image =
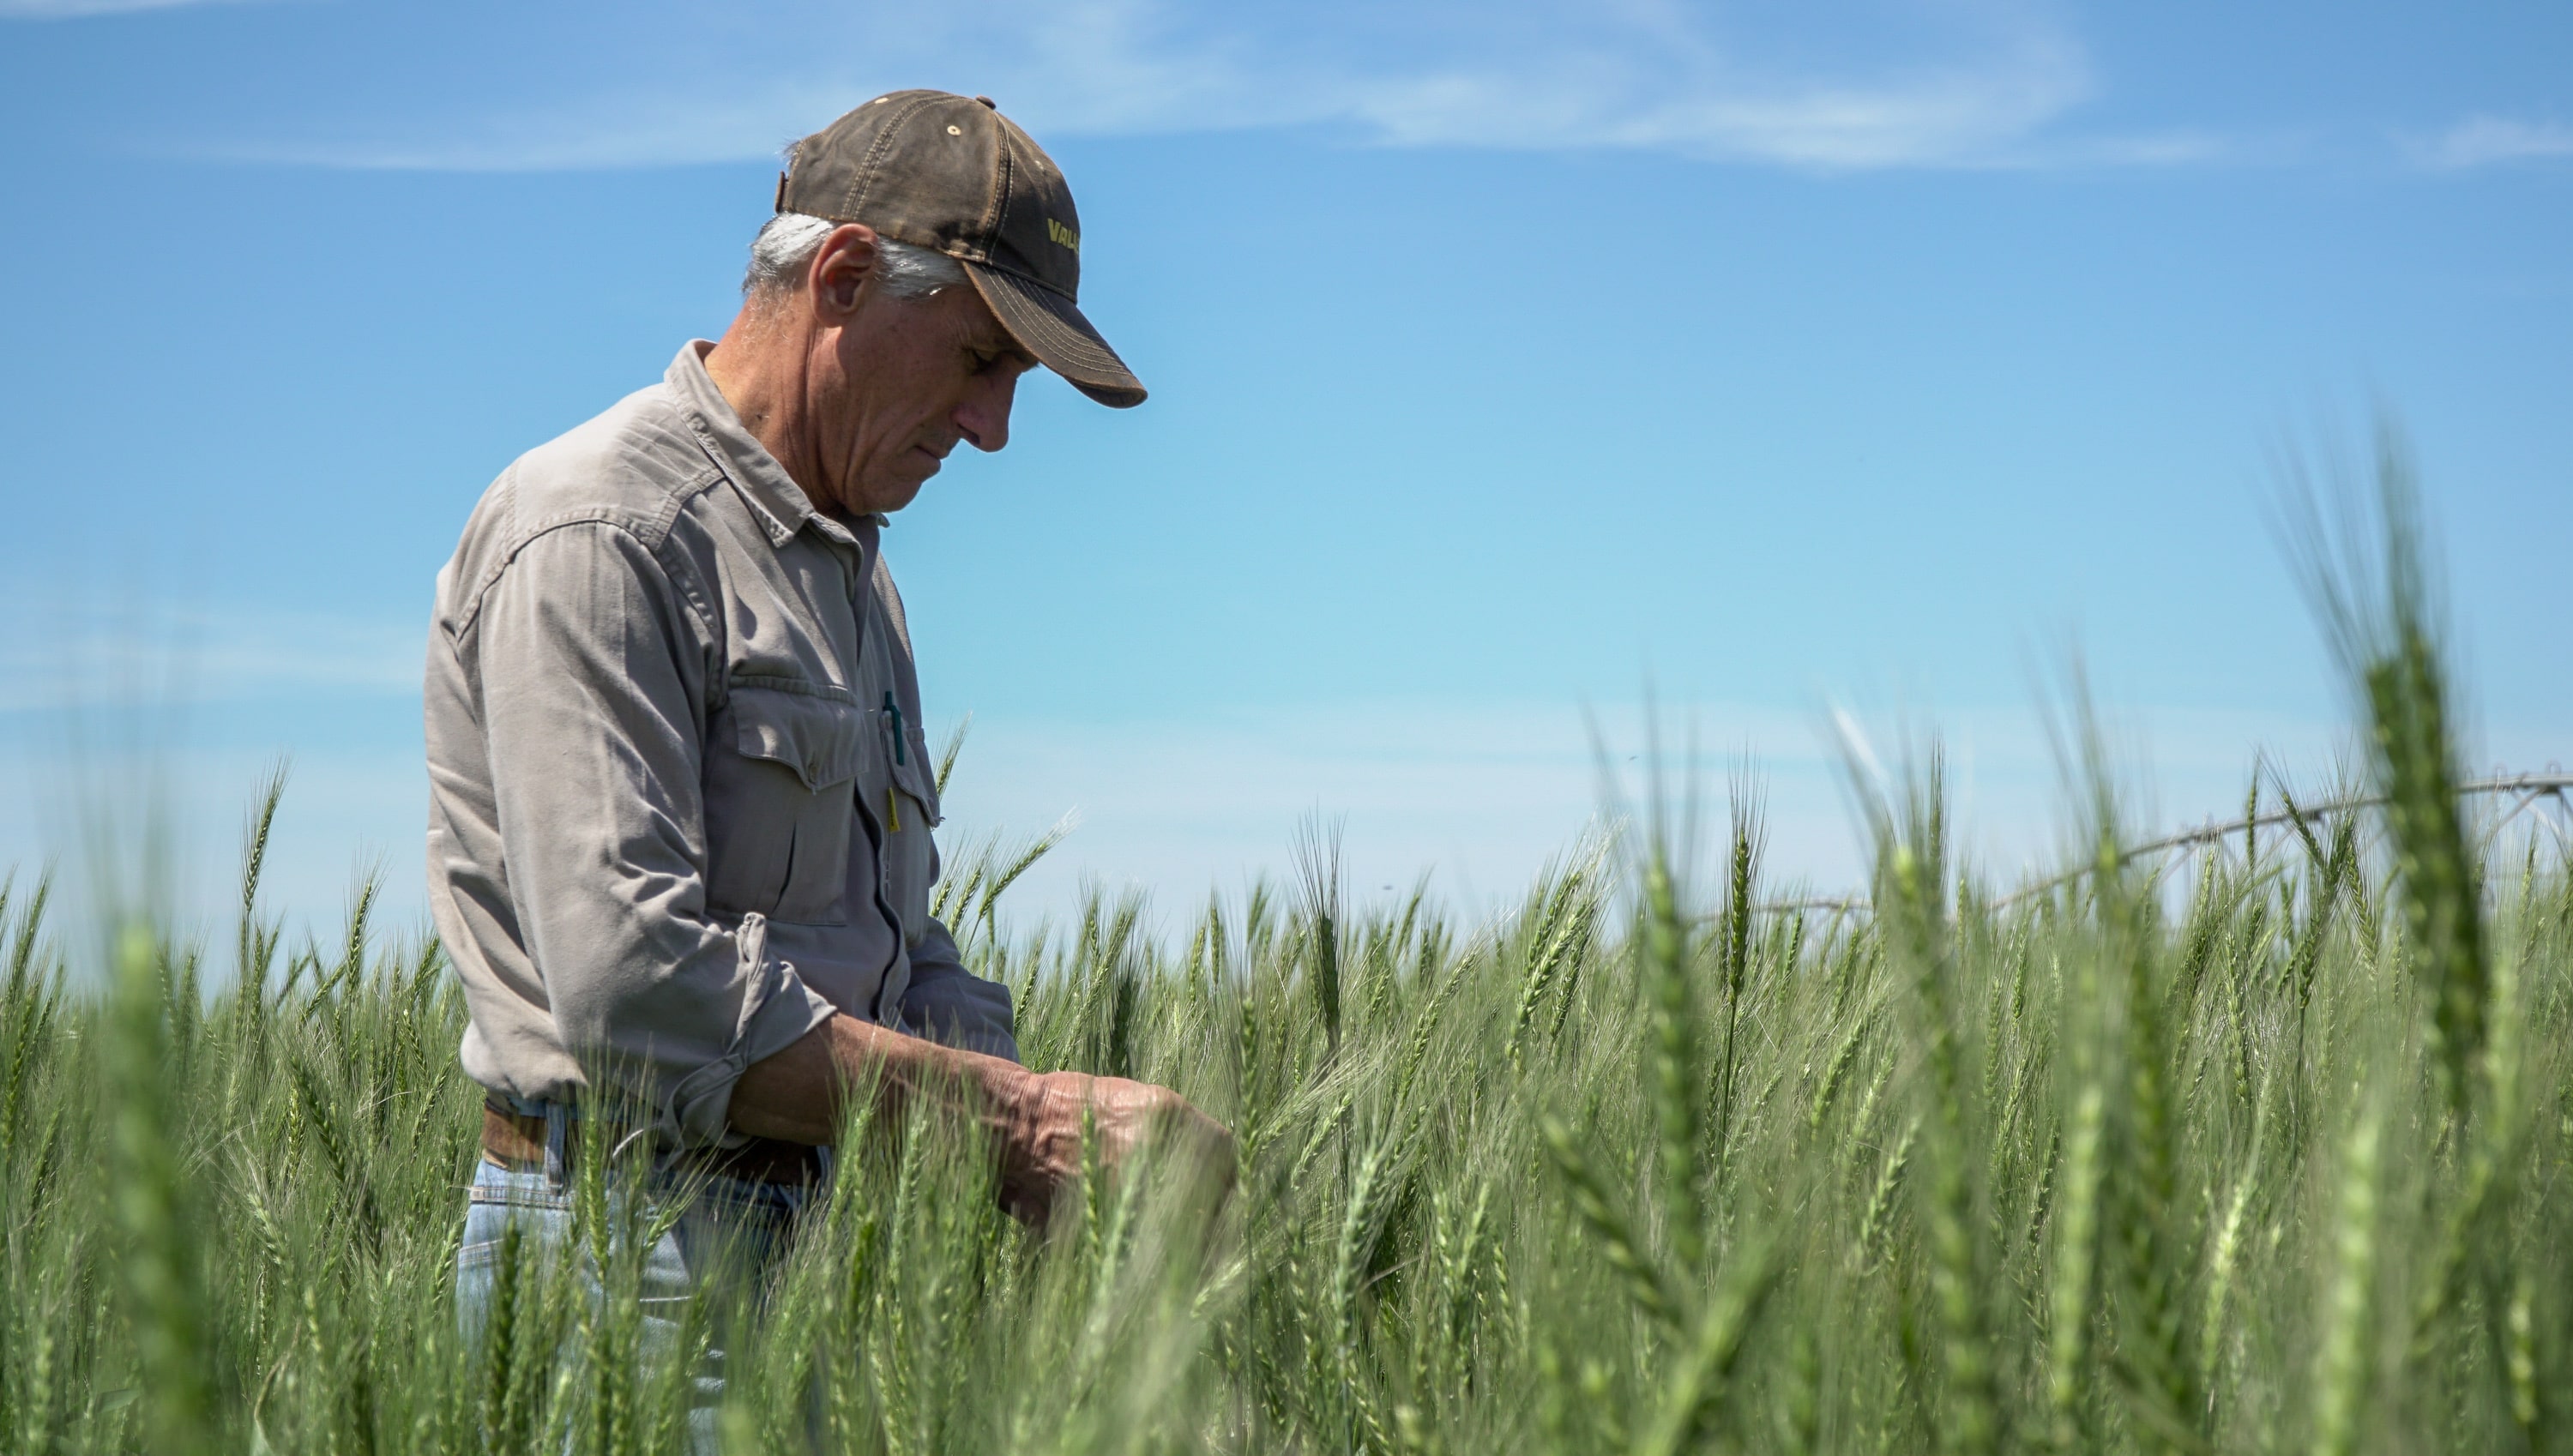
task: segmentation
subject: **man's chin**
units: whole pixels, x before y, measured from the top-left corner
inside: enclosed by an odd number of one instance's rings
[[[871,510],[883,513],[897,511],[912,503],[926,483],[927,475],[917,479],[899,479],[886,481],[868,492]]]

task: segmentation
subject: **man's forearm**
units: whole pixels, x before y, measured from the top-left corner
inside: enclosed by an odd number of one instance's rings
[[[728,1113],[732,1126],[746,1134],[816,1144],[835,1140],[852,1096],[876,1097],[884,1110],[899,1113],[916,1097],[926,1096],[976,1120],[1004,1139],[1014,1134],[1031,1074],[1004,1059],[942,1046],[843,1014],[834,1017],[785,1050],[750,1066],[735,1085]]]

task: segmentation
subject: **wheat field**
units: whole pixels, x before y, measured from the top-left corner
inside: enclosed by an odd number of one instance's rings
[[[1208,903],[1170,935],[1144,902],[1092,900],[1071,925],[1014,929],[999,894],[1043,843],[973,857],[942,894],[972,965],[1014,988],[1027,1061],[1166,1082],[1238,1130],[1241,1173],[1227,1198],[1153,1168],[1085,1181],[1040,1236],[995,1211],[988,1155],[929,1116],[859,1123],[756,1320],[691,1308],[675,1352],[643,1340],[630,1297],[658,1207],[619,1195],[610,1158],[584,1158],[573,1250],[502,1249],[489,1338],[461,1341],[450,1287],[480,1100],[454,1065],[462,1008],[433,943],[372,924],[362,895],[335,943],[290,947],[257,887],[276,792],[252,812],[238,935],[210,945],[130,922],[99,966],[72,963],[43,883],[21,874],[0,903],[1,1449],[17,1452],[649,1452],[686,1450],[699,1348],[724,1348],[716,1439],[725,1452],[2513,1452],[2573,1449],[2573,884],[2561,840],[2458,794],[2457,701],[2398,494],[2378,553],[2308,563],[2367,744],[2371,810],[2305,814],[2274,780],[2252,788],[2287,824],[2178,859],[2129,857],[2113,779],[2074,722],[2068,875],[2036,893],[1987,881],[1955,859],[1935,751],[1886,784],[1851,775],[1878,865],[1866,907],[1767,909],[1755,791],[1692,834],[1685,784],[1564,857],[1511,915],[1470,924],[1426,901],[1344,902],[1326,842],[1309,845],[1299,881]]]

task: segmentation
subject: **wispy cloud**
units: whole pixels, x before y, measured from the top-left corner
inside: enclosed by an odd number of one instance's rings
[[[2036,3],[1839,1],[1762,31],[1731,12],[1672,0],[1540,0],[1508,6],[1196,7],[1166,0],[1003,1],[970,14],[896,5],[777,6],[756,26],[668,26],[668,51],[631,58],[613,84],[530,87],[547,100],[448,115],[356,118],[329,131],[213,143],[232,158],[358,168],[498,171],[606,168],[762,158],[827,117],[883,89],[926,82],[992,94],[1041,136],[1125,135],[1284,126],[1335,127],[1371,144],[1536,150],[1623,149],[1823,171],[1934,167],[2165,165],[2206,160],[2217,148],[2203,135],[2059,138],[2055,129],[2098,90],[2084,46],[2052,8]],[[777,36],[796,33],[805,62],[779,69]]]
[[[10,603],[9,617],[19,627],[0,648],[0,713],[224,701],[289,692],[383,694],[419,691],[424,647],[423,624],[358,621],[336,613],[125,603],[97,610],[58,601]]]
[[[171,9],[210,4],[234,3],[238,0],[0,0],[0,20],[56,20]]]
[[[2091,84],[2079,49],[2063,37],[2038,32],[1957,61],[1869,76],[1774,77],[1761,75],[1712,48],[1676,58],[1652,53],[1642,36],[1616,35],[1586,55],[1533,55],[1484,68],[1365,79],[1349,86],[1342,110],[1386,144],[1548,149],[1581,147],[1667,151],[1715,159],[1758,161],[1829,170],[1967,164],[1995,157],[2089,95]]]
[[[1510,900],[1602,810],[1597,723],[1611,777],[1629,800],[1648,791],[1643,755],[1652,715],[1641,704],[1605,704],[1589,714],[1568,705],[1347,703],[1136,723],[984,721],[967,745],[942,840],[953,853],[990,825],[1027,833],[1078,807],[1083,827],[1029,877],[1019,908],[1066,909],[1086,881],[1153,889],[1179,901],[1262,874],[1286,875],[1293,828],[1314,811],[1345,819],[1352,883],[1372,892],[1433,870],[1443,894],[1478,907]],[[1663,704],[1658,713],[1670,792],[1720,794],[1735,754],[1749,753],[1768,801],[1772,881],[1837,894],[1863,881],[1867,860],[1846,802],[1840,731],[1886,746],[1906,739],[1893,723],[1723,703]],[[2138,795],[2138,828],[2156,830],[2238,806],[2254,756],[2265,752],[2304,781],[2325,778],[2341,739],[2337,725],[2281,715],[2170,708],[2108,714]],[[1935,726],[1950,752],[1962,848],[2002,878],[2059,863],[2068,819],[2055,757],[2042,723],[2026,709],[1992,708],[1937,716]],[[1677,760],[1688,742],[1704,747],[1695,764]]]
[[[2549,121],[2528,121],[2481,114],[2465,119],[2433,137],[2411,140],[2408,148],[2416,163],[2443,170],[2463,170],[2503,164],[2573,158],[2573,126]]]

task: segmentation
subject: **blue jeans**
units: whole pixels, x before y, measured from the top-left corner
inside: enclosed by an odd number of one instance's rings
[[[683,1170],[666,1162],[641,1174],[642,1216],[616,1220],[626,1227],[667,1227],[640,1259],[640,1352],[647,1365],[668,1359],[679,1346],[687,1301],[703,1297],[713,1306],[715,1341],[692,1380],[688,1418],[691,1448],[707,1453],[716,1450],[715,1418],[723,1390],[721,1335],[727,1315],[756,1314],[804,1207],[827,1186],[828,1150],[824,1148],[823,1185],[765,1183]],[[490,1315],[502,1242],[513,1224],[530,1271],[574,1252],[574,1191],[567,1175],[565,1147],[578,1145],[578,1131],[557,1105],[530,1103],[520,1110],[545,1116],[548,1130],[545,1167],[516,1172],[480,1158],[471,1184],[455,1274],[459,1324],[468,1349],[477,1349]],[[582,1256],[582,1283],[593,1301],[604,1297],[598,1271]],[[630,1188],[611,1188],[610,1198],[620,1205],[634,1193]],[[674,1218],[668,1216],[673,1199],[686,1200]]]

